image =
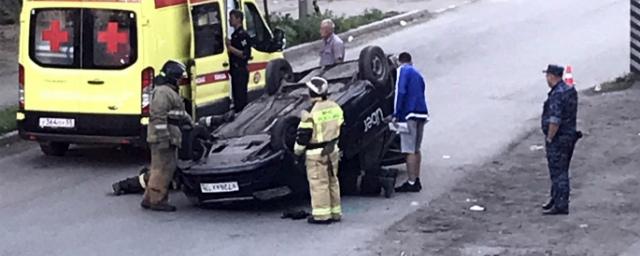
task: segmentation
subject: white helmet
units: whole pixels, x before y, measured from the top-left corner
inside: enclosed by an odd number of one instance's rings
[[[306,83],[306,85],[309,89],[310,96],[313,97],[325,97],[328,93],[328,82],[324,78],[318,77],[314,77],[310,79],[310,81]]]

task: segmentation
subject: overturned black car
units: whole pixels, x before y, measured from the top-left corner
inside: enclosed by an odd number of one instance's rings
[[[285,59],[272,60],[267,67],[267,94],[251,103],[230,122],[222,125],[213,134],[215,141],[206,147],[205,153],[186,156],[191,160],[187,167],[183,167],[180,177],[183,191],[192,202],[200,204],[259,199],[265,200],[308,191],[304,162],[292,153],[300,112],[312,108],[305,83],[312,77],[321,76],[330,82],[329,97],[343,107],[345,123],[341,131],[339,146],[342,152],[339,175],[343,194],[351,194],[377,182],[385,174],[381,167],[403,163],[405,158],[399,152],[399,138],[384,122],[385,117],[391,115],[393,110],[396,63],[378,47],[370,46],[361,51],[359,59],[327,67],[322,67],[295,73]],[[185,149],[187,153],[193,150]]]

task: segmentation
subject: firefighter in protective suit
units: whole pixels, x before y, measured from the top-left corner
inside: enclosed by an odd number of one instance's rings
[[[222,115],[204,117],[198,121],[192,132],[195,131],[199,131],[196,135],[194,145],[190,147],[186,146],[186,140],[183,138],[181,150],[191,150],[192,155],[190,159],[182,159],[185,160],[193,160],[197,161],[205,157],[212,144],[214,139],[211,133],[218,127],[224,123],[232,121],[234,117],[234,112],[232,111]],[[149,181],[150,172],[149,168],[145,167],[140,170],[138,175],[136,176],[129,177],[112,184],[113,194],[117,196],[128,194],[136,194],[145,192],[145,190]],[[170,189],[177,189],[181,186],[179,176],[180,170],[178,167],[170,184]],[[204,129],[198,129],[198,127],[202,128]]]
[[[340,190],[338,178],[339,152],[338,144],[341,127],[344,121],[343,112],[339,105],[333,101],[327,99],[328,93],[328,83],[324,78],[314,77],[306,84],[309,90],[310,97],[313,105],[310,112],[302,111],[301,116],[301,121],[298,127],[296,142],[294,149],[296,155],[306,154],[306,165],[311,197],[312,215],[307,221],[312,224],[328,224],[340,221],[342,216],[340,198]]]
[[[176,207],[168,203],[168,192],[169,186],[173,178],[177,163],[177,151],[181,144],[182,135],[180,126],[192,126],[191,118],[185,110],[184,102],[178,92],[179,88],[178,84],[180,80],[187,77],[186,68],[184,64],[176,61],[169,61],[164,64],[160,73],[154,80],[155,87],[152,93],[147,139],[151,154],[151,162],[148,183],[141,204],[141,208],[159,211],[175,211]]]

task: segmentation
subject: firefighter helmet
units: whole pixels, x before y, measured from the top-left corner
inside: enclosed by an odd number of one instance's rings
[[[308,86],[310,96],[313,98],[318,97],[326,97],[328,93],[328,82],[324,78],[318,77],[312,77],[310,81],[306,83],[307,88]]]
[[[187,77],[186,67],[183,63],[173,60],[168,60],[163,66],[159,75],[161,77],[163,77],[166,82],[172,85],[177,86],[179,81],[180,80]]]

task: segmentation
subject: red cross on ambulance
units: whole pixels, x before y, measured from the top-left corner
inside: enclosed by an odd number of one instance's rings
[[[49,41],[50,47],[50,52],[60,52],[60,45],[63,43],[67,43],[69,39],[69,33],[63,29],[62,29],[60,24],[60,20],[52,20],[49,29],[42,32],[42,41]]]
[[[107,46],[107,53],[114,54],[118,52],[118,44],[127,44],[129,40],[128,38],[128,34],[124,32],[118,32],[118,22],[108,22],[106,31],[99,32],[97,40],[100,43],[105,43]]]

